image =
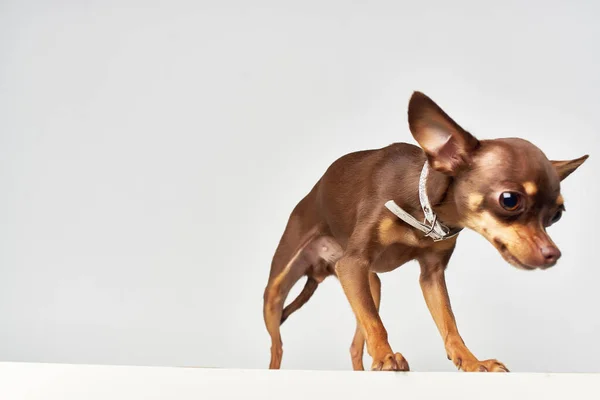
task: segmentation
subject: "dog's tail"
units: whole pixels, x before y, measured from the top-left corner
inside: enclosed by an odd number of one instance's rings
[[[281,319],[280,324],[283,324],[288,317],[294,312],[303,306],[311,297],[314,293],[318,286],[318,284],[316,280],[310,277],[309,276],[304,287],[298,296],[288,305],[283,310]]]

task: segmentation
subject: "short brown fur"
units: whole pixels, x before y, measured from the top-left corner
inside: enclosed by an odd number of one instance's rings
[[[566,161],[549,161],[541,150],[525,140],[512,138],[480,141],[462,128],[428,97],[416,91],[409,102],[408,117],[411,132],[421,147],[399,142],[377,150],[361,151],[345,155],[333,163],[309,193],[294,209],[273,258],[269,280],[264,293],[264,319],[272,341],[270,368],[280,368],[283,352],[279,325],[307,301],[326,276],[337,275],[356,317],[357,325],[351,348],[352,366],[361,371],[364,343],[373,360],[371,370],[409,370],[408,362],[401,354],[393,351],[387,339],[387,333],[379,316],[380,282],[377,274],[393,270],[411,260],[417,260],[421,267],[420,284],[427,306],[442,337],[448,357],[460,369],[466,371],[509,371],[504,365],[496,360],[479,360],[467,348],[457,329],[445,283],[445,269],[457,243],[457,237],[437,242],[400,220],[383,205],[390,199],[419,220],[424,218],[418,195],[419,175],[424,163],[428,162],[431,169],[426,190],[435,213],[447,226],[469,228],[483,235],[509,263],[524,269],[553,267],[561,253],[546,232],[546,227],[557,221],[564,209],[559,182],[570,175],[587,157]],[[291,288],[304,275],[308,279],[299,296],[284,309],[284,303]]]

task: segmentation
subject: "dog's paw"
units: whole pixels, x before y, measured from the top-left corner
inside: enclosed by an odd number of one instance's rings
[[[394,354],[390,353],[378,360],[374,359],[371,369],[373,371],[409,371],[409,367],[408,363],[401,353],[396,353]]]
[[[494,359],[480,361],[476,360],[470,361],[464,361],[459,358],[457,358],[454,362],[458,369],[467,372],[509,372],[508,368],[502,363]]]

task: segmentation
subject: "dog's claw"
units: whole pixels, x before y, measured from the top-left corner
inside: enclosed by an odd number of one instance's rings
[[[396,353],[395,356],[396,362],[400,371],[408,371],[410,370],[409,365],[407,361],[400,353]]]
[[[474,361],[463,362],[462,358],[457,358],[454,362],[458,369],[467,372],[509,372],[508,368],[502,363],[494,359],[487,360],[481,361],[474,360]]]
[[[382,360],[373,363],[371,370],[374,371],[409,371],[409,367],[408,363],[404,357],[399,353],[393,354],[387,354]]]

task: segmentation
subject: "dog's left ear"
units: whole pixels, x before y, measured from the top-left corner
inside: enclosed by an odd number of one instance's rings
[[[414,138],[426,153],[430,166],[434,169],[449,175],[455,175],[460,169],[468,164],[471,152],[479,146],[478,140],[462,128],[454,121],[432,100],[421,92],[414,92],[409,102],[408,111],[409,126]]]
[[[583,164],[585,160],[590,156],[586,155],[581,157],[573,160],[563,161],[550,161],[556,170],[561,181],[567,177],[573,172],[581,165]]]

